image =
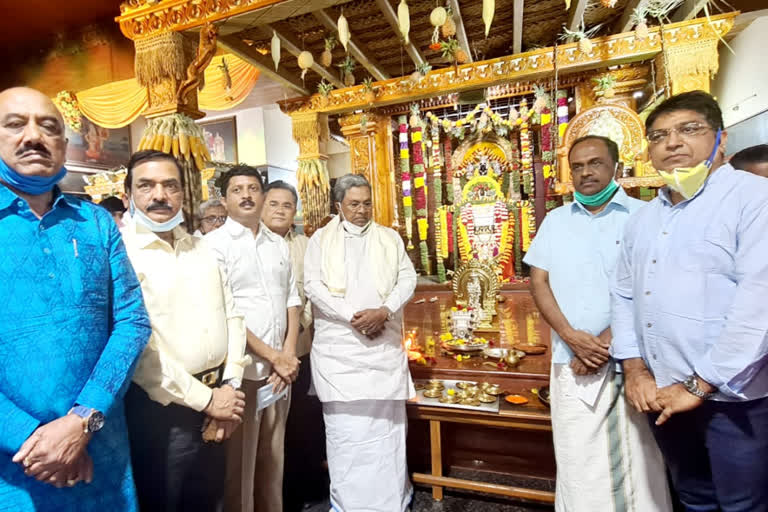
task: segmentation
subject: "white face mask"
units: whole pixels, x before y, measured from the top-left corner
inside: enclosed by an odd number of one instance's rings
[[[143,212],[136,208],[135,203],[131,197],[129,209],[133,221],[145,227],[154,232],[167,232],[172,230],[184,221],[183,213],[183,209],[180,208],[176,215],[170,219],[162,223],[158,223],[150,218]]]
[[[347,221],[345,217],[341,208],[341,204],[337,202],[338,210],[342,220],[342,225],[345,230],[349,233],[356,236],[362,236],[367,230],[371,224],[373,220],[369,220],[364,226],[359,226],[351,222]]]

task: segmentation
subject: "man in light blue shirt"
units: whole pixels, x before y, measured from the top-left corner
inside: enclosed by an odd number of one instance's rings
[[[557,474],[555,507],[558,512],[590,510],[605,512],[645,511],[664,512],[671,508],[661,456],[642,415],[628,407],[622,392],[623,380],[610,357],[611,329],[610,287],[624,227],[631,214],[646,204],[627,195],[614,179],[620,169],[618,145],[609,138],[587,135],[575,141],[569,152],[575,202],[553,210],[544,220],[524,260],[531,268],[532,293],[538,308],[552,328],[553,351],[550,389]]]
[[[726,140],[720,108],[710,95],[697,91],[672,97],[657,107],[646,120],[650,158],[668,185],[627,224],[613,290],[613,357],[622,361],[626,377],[626,396],[637,410],[649,413],[653,430],[681,499],[689,511],[761,512],[768,509],[768,337],[768,181],[721,163]]]

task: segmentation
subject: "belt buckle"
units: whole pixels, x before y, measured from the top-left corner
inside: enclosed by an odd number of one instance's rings
[[[203,375],[201,380],[204,385],[211,387],[216,384],[218,376],[218,369],[207,373]]]

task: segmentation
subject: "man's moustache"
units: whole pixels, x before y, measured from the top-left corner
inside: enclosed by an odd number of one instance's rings
[[[37,145],[24,147],[18,151],[17,150],[16,156],[21,156],[29,152],[34,151],[42,154],[45,156],[50,157],[51,155],[50,151],[42,145],[38,144]]]
[[[167,210],[168,211],[172,210],[171,206],[165,203],[153,203],[147,207],[147,211],[163,210]]]
[[[255,206],[255,204],[254,202],[249,200],[245,200],[240,203],[239,206]]]

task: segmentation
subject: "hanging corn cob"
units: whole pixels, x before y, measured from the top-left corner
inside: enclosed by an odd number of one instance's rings
[[[401,182],[402,186],[404,222],[407,240],[407,249],[411,251],[414,247],[412,242],[413,212],[413,202],[411,184],[411,178],[409,157],[407,117],[404,114],[398,117],[399,129],[400,159]]]
[[[166,152],[181,160],[194,163],[198,170],[204,169],[211,158],[203,137],[202,129],[190,118],[182,114],[176,113],[170,115],[149,120],[138,146],[138,150],[154,150]]]
[[[318,228],[321,223],[330,212],[330,200],[329,193],[330,189],[326,161],[318,158],[301,159],[296,173],[298,189],[303,205],[305,224]]]

